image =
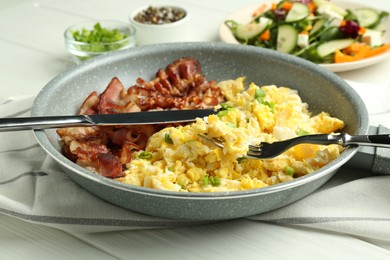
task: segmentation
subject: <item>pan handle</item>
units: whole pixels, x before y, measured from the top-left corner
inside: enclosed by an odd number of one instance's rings
[[[346,164],[348,166],[362,169],[370,171],[376,175],[390,175],[390,149],[386,148],[377,147],[361,146],[358,151]],[[377,126],[379,127],[371,126],[370,127],[368,135],[381,135],[381,139],[386,135],[390,135],[390,130],[382,125]],[[375,141],[388,142],[388,136],[386,140],[377,140]]]

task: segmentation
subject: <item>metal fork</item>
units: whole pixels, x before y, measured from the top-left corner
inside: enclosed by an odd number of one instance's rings
[[[346,147],[347,146],[369,146],[390,148],[390,135],[386,134],[380,135],[351,135],[344,133],[340,134],[318,134],[301,136],[286,140],[269,143],[264,142],[257,145],[249,145],[249,149],[245,157],[260,159],[266,159],[276,157],[288,149],[296,145],[304,143],[325,145],[336,144]],[[204,140],[220,148],[223,148],[223,140],[216,138],[211,138],[202,134],[197,135]]]

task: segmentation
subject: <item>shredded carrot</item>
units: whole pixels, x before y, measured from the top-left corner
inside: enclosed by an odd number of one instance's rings
[[[289,2],[287,2],[287,1],[283,3],[281,7],[282,9],[289,10],[291,9],[293,4]]]
[[[341,63],[348,62],[352,61],[353,56],[342,53],[340,50],[336,50],[334,56],[334,63]]]
[[[343,50],[344,53],[349,54],[349,55],[358,53],[364,46],[367,46],[367,44],[359,42],[354,42],[353,44],[348,47],[344,49]]]
[[[340,23],[340,26],[345,26],[347,22],[348,21],[344,20]]]
[[[371,50],[367,53],[366,57],[371,57],[385,52],[389,50],[390,50],[390,44],[386,44],[382,45],[382,46],[370,49]]]
[[[363,34],[367,31],[367,29],[363,27],[360,27],[359,32],[358,33],[362,35]]]
[[[263,41],[267,41],[270,40],[271,36],[270,30],[268,29],[264,31],[259,37],[259,39]]]
[[[340,63],[351,62],[359,60],[360,57],[351,55],[345,54],[339,50],[336,50],[335,53],[334,58],[334,62],[336,63]]]
[[[357,60],[363,59],[367,57],[367,55],[371,49],[371,47],[367,45],[368,46],[363,46],[356,54],[355,52],[354,58]]]
[[[388,51],[386,50],[390,50],[390,44],[385,44],[379,47],[377,47],[373,48],[365,44],[359,43],[355,43],[350,46],[342,51],[338,50],[335,51],[334,58],[334,62],[336,63],[340,63],[356,61],[371,57],[382,53]]]
[[[309,8],[311,14],[314,13],[315,9],[317,8],[315,4],[313,2],[309,2],[307,5]]]
[[[271,7],[271,11],[272,9],[273,11],[277,9],[277,4],[276,3],[272,3]]]
[[[267,6],[265,3],[260,6],[253,12],[252,17],[256,17],[260,15],[266,11],[267,10]]]

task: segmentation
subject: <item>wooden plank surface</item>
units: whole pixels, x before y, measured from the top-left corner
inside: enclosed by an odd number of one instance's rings
[[[0,215],[0,259],[85,259],[117,259],[109,254],[100,249],[93,246],[71,235],[59,230],[53,228],[31,224],[17,219],[2,215]]]

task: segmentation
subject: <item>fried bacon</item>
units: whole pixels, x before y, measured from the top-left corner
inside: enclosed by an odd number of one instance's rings
[[[123,85],[117,77],[114,77],[100,97],[100,101],[98,107],[98,112],[101,114],[109,114],[120,113],[133,112],[137,112],[141,111],[139,106],[133,102],[134,96],[128,95],[127,91]]]
[[[201,67],[197,60],[186,58],[178,60],[172,64],[168,65],[165,70],[161,69],[157,72],[155,79],[149,82],[145,82],[144,80],[139,78],[136,85],[128,89],[129,95],[136,96],[136,103],[142,110],[161,109],[191,109],[212,107],[223,101],[223,96],[215,81],[207,81],[205,77],[201,73]]]
[[[94,91],[84,101],[78,114],[105,114],[134,112],[152,110],[187,109],[210,108],[224,101],[222,93],[214,81],[207,81],[204,75],[202,75],[200,63],[196,59],[188,58],[182,58],[175,61],[164,69],[159,69],[154,79],[150,81],[138,78],[135,85],[126,89],[117,77],[112,78],[104,92],[99,95]],[[123,169],[131,160],[133,152],[145,149],[148,140],[151,135],[160,130],[164,126],[150,125],[139,125],[135,126],[82,127],[65,128],[56,130],[63,142],[62,153],[69,159],[86,168],[106,177],[115,178],[123,176]]]

